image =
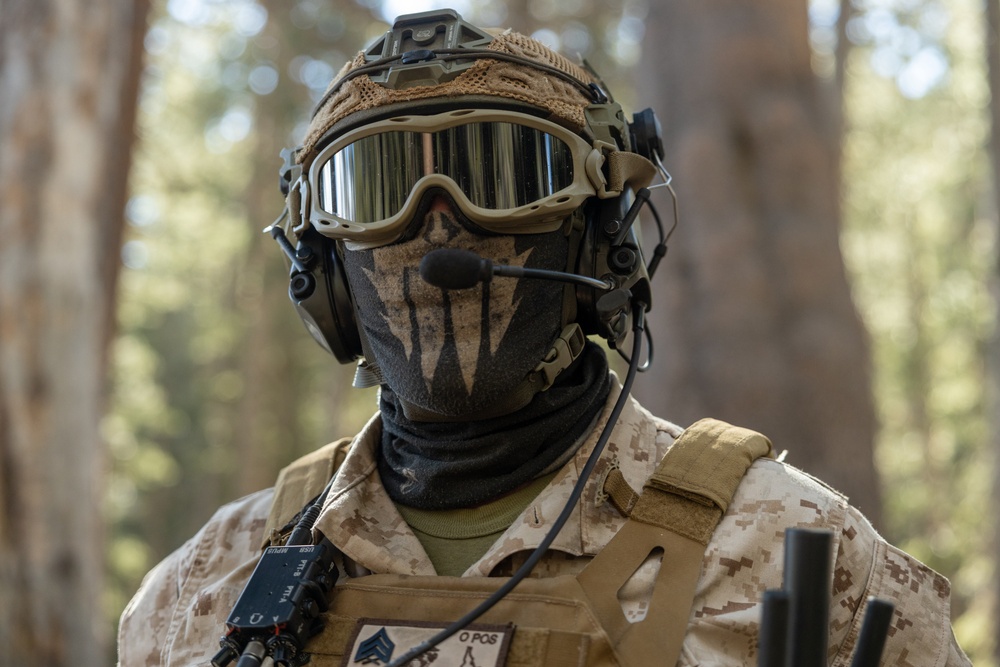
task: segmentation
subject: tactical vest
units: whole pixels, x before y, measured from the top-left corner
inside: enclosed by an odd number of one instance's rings
[[[602,488],[613,505],[628,519],[618,533],[579,574],[526,579],[471,626],[424,655],[417,664],[468,666],[505,665],[509,667],[604,666],[641,667],[676,664],[687,627],[705,548],[747,470],[756,458],[774,456],[770,441],[760,434],[708,418],[692,425],[677,439],[639,493],[632,490],[617,469],[608,474]],[[333,590],[329,611],[324,615],[325,629],[306,645],[314,667],[384,663],[474,608],[507,580],[501,577],[457,577],[376,574],[343,580]],[[280,474],[268,526],[280,526],[324,487],[346,454],[346,442],[338,442],[292,464]],[[649,555],[663,554],[644,619],[632,624],[624,614],[616,594]]]

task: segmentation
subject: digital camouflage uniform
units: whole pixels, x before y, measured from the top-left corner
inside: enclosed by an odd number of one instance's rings
[[[461,249],[522,266],[529,253],[542,254],[543,236],[568,233],[553,269],[600,276],[616,250],[627,250],[614,228],[625,215],[626,193],[650,184],[662,152],[654,118],[641,133],[590,72],[528,37],[509,31],[487,35],[451,14],[402,16],[388,36],[345,66],[321,100],[288,173],[287,230],[290,240],[307,243],[309,234],[326,237],[319,256],[343,259],[348,277],[339,279],[353,300],[342,299],[369,349],[349,353],[344,332],[331,327],[316,339],[343,362],[362,355],[373,378],[413,412],[412,422],[480,424],[499,414],[518,425],[522,409],[555,396],[566,387],[546,375],[546,391],[534,371],[525,379],[517,363],[531,369],[563,340],[560,328],[577,322],[578,309],[596,311],[564,288],[532,287],[556,295],[548,324],[527,308],[536,303],[521,284],[491,287],[487,317],[481,302],[487,287],[463,296],[406,280],[432,249]],[[690,603],[663,604],[676,589],[661,585],[675,573],[689,572],[694,595],[680,652],[679,665],[756,665],[762,593],[782,587],[784,530],[795,527],[832,530],[836,549],[829,620],[829,665],[849,665],[867,598],[874,596],[895,604],[883,665],[969,665],[951,634],[949,582],[885,542],[843,496],[792,467],[773,459],[759,459],[748,469],[717,526],[678,559],[672,551],[632,550],[635,522],[618,511],[620,497],[607,491],[606,480],[622,480],[634,491],[642,489],[683,430],[654,417],[629,398],[578,504],[531,575],[481,618],[490,623],[516,623],[506,666],[615,664],[609,646],[631,664],[658,664],[663,609],[678,611],[677,640]],[[419,507],[393,480],[383,436],[401,425],[385,408],[352,441],[312,531],[344,552],[325,629],[306,646],[315,667],[339,666],[347,645],[344,620],[371,616],[343,608],[383,594],[414,591],[407,580],[445,589],[454,608],[515,571],[551,532],[606,424],[621,388],[614,382],[604,407],[575,453],[497,541],[460,577],[434,577],[434,566],[388,493],[405,505]],[[121,618],[118,659],[123,667],[207,665],[216,652],[228,616],[280,521],[271,517],[273,507],[299,509],[313,494],[286,504],[287,482],[222,507],[201,531],[151,572]],[[357,129],[409,128],[434,117],[436,124],[482,108],[505,109],[516,122],[558,139],[581,164],[572,174],[577,190],[571,197],[566,189],[487,207],[486,187],[459,186],[454,174],[404,182],[399,169],[376,170],[388,153],[372,149],[368,171],[336,166],[334,157]],[[533,630],[550,628],[551,617],[521,622],[524,592],[579,581],[581,591],[588,578],[612,590],[591,619],[612,608],[617,631],[643,642],[599,643],[612,631],[602,622],[575,651],[550,651],[570,632],[549,633],[543,661],[528,653]],[[414,188],[390,210],[320,210],[320,175],[329,164],[345,173],[340,194]],[[566,442],[529,433],[521,439],[497,435],[495,452],[523,465],[537,463],[530,447],[559,445],[553,455],[571,454],[581,432],[602,404],[598,396],[582,418],[551,422],[579,427]],[[626,297],[634,316],[651,300],[644,261],[616,263],[615,295]],[[419,40],[471,35],[470,40],[433,52],[425,45],[402,54],[389,53],[408,34]],[[492,500],[550,472],[562,458],[552,458],[485,500]],[[456,154],[477,175],[487,156],[467,141]],[[398,604],[414,623],[442,613],[437,605]],[[508,154],[506,164],[556,165],[536,151]],[[616,308],[608,306],[603,329],[585,332],[615,340]],[[626,563],[622,588],[597,565]],[[490,403],[511,396],[510,405],[450,405],[463,395]],[[483,484],[462,479],[439,496],[475,490]],[[572,399],[545,415],[559,418],[581,403]],[[507,334],[512,330],[531,335],[535,350]],[[513,177],[495,180],[510,195],[520,180]],[[585,201],[600,205],[597,217],[585,222]],[[637,660],[628,651],[637,643],[652,647]],[[589,387],[606,388],[604,364]],[[594,265],[584,269],[570,261],[578,252]],[[494,474],[495,467],[483,465],[476,481]],[[395,591],[372,580],[402,582]],[[329,318],[330,303],[321,299],[323,316]],[[569,354],[554,357],[571,369]],[[297,267],[293,277],[316,277]],[[700,579],[694,582],[705,540]],[[334,241],[342,255],[327,252]]]
[[[952,635],[950,624],[950,584],[945,578],[885,542],[843,496],[792,466],[771,459],[761,459],[752,465],[708,544],[678,665],[756,665],[762,592],[782,586],[783,531],[790,527],[832,529],[836,546],[830,614],[829,665],[848,665],[860,627],[863,604],[870,595],[893,602],[895,607],[882,664],[905,666],[970,665]],[[215,652],[227,617],[268,540],[265,529],[274,492],[268,489],[222,507],[200,532],[151,572],[121,617],[118,660],[125,667],[206,665]],[[354,439],[315,527],[347,556],[346,570],[353,577],[373,572],[433,576],[433,565],[381,486],[374,458],[381,428],[378,415]],[[600,482],[614,463],[632,488],[639,489],[682,430],[655,417],[630,398],[576,510],[532,575],[576,574],[610,540],[625,521],[600,492]],[[562,508],[604,424],[619,390],[617,383],[587,441],[506,532],[463,576],[467,577],[508,576],[543,538]],[[646,615],[642,600],[654,573],[644,565],[622,592],[622,607],[633,621]],[[336,664],[314,655],[312,665]],[[323,646],[323,634],[306,647]]]

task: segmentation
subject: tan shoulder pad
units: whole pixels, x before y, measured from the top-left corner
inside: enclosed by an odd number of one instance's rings
[[[746,471],[757,457],[774,458],[774,452],[770,440],[760,433],[713,419],[702,419],[686,429],[666,454],[646,485],[659,490],[697,499],[691,496],[701,497],[709,500],[725,512]]]
[[[771,441],[759,433],[714,419],[703,419],[688,427],[674,443],[644,486],[644,490],[630,516],[634,519],[659,526],[706,544],[722,515],[727,509],[745,473],[757,458],[774,456]]]

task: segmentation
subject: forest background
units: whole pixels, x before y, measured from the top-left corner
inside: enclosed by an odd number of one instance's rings
[[[285,261],[263,230],[282,209],[277,187],[278,151],[300,140],[310,110],[340,65],[387,28],[393,16],[443,4],[371,0],[90,0],[0,0],[0,640],[13,664],[110,664],[116,619],[148,569],[195,532],[220,504],[272,484],[280,466],[325,442],[356,431],[376,407],[373,392],[350,389],[351,368],[338,366],[310,340],[287,302]],[[669,0],[456,0],[450,4],[476,25],[508,25],[591,62],[629,112],[653,106],[664,125],[667,164],[679,197],[680,222],[658,277],[652,319],[656,369],[639,379],[635,393],[656,413],[683,424],[707,414],[763,430],[798,465],[848,494],[890,540],[952,579],[955,632],[976,665],[998,665],[996,531],[997,228],[998,3],[969,0]],[[657,193],[656,203],[667,225],[672,223],[670,200]]]

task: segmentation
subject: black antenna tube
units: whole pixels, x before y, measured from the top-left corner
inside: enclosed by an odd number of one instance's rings
[[[288,258],[298,274],[299,273],[307,273],[308,269],[302,262],[285,234],[283,229],[278,224],[281,218],[263,231],[269,233],[279,246]],[[282,217],[287,216],[287,207]]]
[[[879,667],[885,643],[895,607],[891,602],[873,597],[868,597],[865,615],[855,649],[855,653],[851,663],[851,667]]]
[[[789,624],[789,634],[791,639],[788,664],[797,667],[825,667],[827,663],[830,593],[832,577],[833,533],[827,530],[788,528],[785,533],[784,568],[783,588],[790,595]]]
[[[789,596],[786,591],[779,589],[772,589],[764,592],[761,622],[759,633],[759,642],[758,667],[786,667],[787,653],[787,646],[789,635]]]
[[[635,198],[623,219],[619,230],[611,242],[611,246],[620,246],[624,241],[628,233],[635,221],[642,207],[649,201],[651,194],[648,188],[644,187],[636,192]]]

